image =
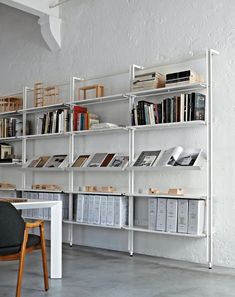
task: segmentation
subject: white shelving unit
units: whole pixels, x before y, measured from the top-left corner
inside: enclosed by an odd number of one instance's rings
[[[73,228],[75,225],[122,230],[128,233],[128,249],[131,256],[134,252],[134,237],[136,232],[141,233],[161,235],[200,239],[206,238],[207,242],[207,260],[209,268],[212,268],[213,262],[213,150],[213,128],[212,124],[213,102],[212,63],[213,55],[219,54],[213,50],[208,50],[205,59],[205,63],[207,71],[206,76],[207,76],[206,83],[199,83],[168,87],[150,90],[135,92],[127,92],[96,98],[77,101],[76,93],[77,89],[76,85],[84,81],[82,78],[72,77],[68,85],[69,89],[69,102],[62,103],[36,108],[28,105],[29,99],[29,94],[34,89],[26,87],[23,90],[23,109],[16,112],[12,112],[0,113],[0,117],[7,117],[22,116],[23,122],[23,136],[0,139],[0,142],[21,142],[22,152],[22,164],[1,164],[0,166],[5,167],[11,166],[17,167],[19,178],[22,181],[15,191],[31,191],[41,191],[30,189],[28,182],[28,175],[33,176],[33,180],[37,180],[36,174],[41,172],[45,175],[49,173],[63,174],[66,181],[66,187],[61,191],[42,191],[43,192],[62,193],[67,193],[69,197],[69,218],[63,222],[69,226],[68,239],[71,246],[73,243]],[[24,167],[29,154],[28,149],[35,150],[37,140],[41,143],[53,141],[58,139],[66,145],[66,152],[69,156],[69,163],[72,164],[76,155],[76,142],[83,144],[88,137],[111,137],[115,138],[118,135],[126,135],[127,139],[125,144],[129,155],[129,164],[133,164],[136,153],[136,139],[142,133],[154,133],[155,136],[159,133],[168,133],[168,131],[175,131],[175,133],[182,133],[177,130],[184,131],[191,129],[201,129],[206,130],[206,151],[207,155],[206,166],[154,167],[136,167],[128,166],[122,169],[109,167],[99,168],[26,168]],[[206,204],[206,227],[207,233],[198,235],[164,232],[152,230],[134,225],[134,208],[135,200],[139,198],[144,199],[152,198],[154,197],[158,198],[191,199],[204,200]],[[120,104],[125,104],[125,112],[129,113],[125,126],[96,130],[80,131],[61,133],[34,135],[26,135],[26,122],[27,116],[33,116],[38,113],[42,113],[55,110],[59,108],[68,108],[71,114],[70,121],[70,127],[73,128],[73,110],[74,106],[79,105],[87,107],[105,106],[105,104]],[[198,91],[203,91],[207,93],[206,108],[207,114],[205,121],[197,121],[170,123],[151,125],[131,126],[131,111],[135,102],[143,98],[149,98],[156,96],[161,98],[178,94]],[[74,221],[73,213],[74,195],[81,194],[113,195],[119,197],[127,196],[129,201],[129,222],[128,226],[112,226],[81,223]],[[183,196],[177,196],[164,194],[152,195],[142,193],[138,193],[136,186],[136,176],[142,174],[180,174],[180,172],[200,172],[206,170],[206,193],[200,194],[188,193]],[[127,182],[126,190],[115,193],[94,193],[82,191],[77,191],[77,176],[84,182],[83,175],[88,175],[91,173],[101,175],[106,173],[113,177],[119,174],[124,175]],[[132,81],[138,68],[135,64],[130,67],[130,76]],[[85,144],[82,149],[86,152]],[[172,142],[172,146],[176,145]],[[106,151],[105,146],[103,151]]]

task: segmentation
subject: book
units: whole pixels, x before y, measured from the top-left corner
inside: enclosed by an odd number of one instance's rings
[[[153,165],[156,161],[158,158],[161,152],[160,150],[156,151],[145,151],[141,152],[141,153],[138,157],[136,161],[134,162],[133,166],[149,167]]]
[[[49,159],[51,157],[49,156],[40,156],[38,160],[40,161],[36,163],[34,167],[39,168],[43,167]]]
[[[75,160],[72,165],[72,167],[82,167],[88,159],[90,156],[91,155],[79,155]]]
[[[51,157],[50,157],[44,165],[43,167],[50,168],[56,168],[67,167],[65,166],[67,162],[66,158],[67,160],[67,155],[55,155]]]
[[[104,160],[107,154],[108,153],[98,153],[94,154],[94,155],[89,162],[88,161],[87,167],[100,167],[101,164]]]
[[[184,199],[178,199],[178,232],[181,233],[187,233],[188,231],[188,200]]]
[[[156,228],[157,209],[158,199],[156,198],[148,198],[148,229],[153,230],[157,229]]]
[[[203,233],[204,229],[204,225],[205,207],[205,201],[201,200],[189,200],[189,206],[188,225],[188,233],[191,234],[196,234],[198,235]]]
[[[156,165],[159,166],[194,166],[200,155],[202,151],[202,149],[187,148],[180,147],[182,146],[177,146],[164,151],[161,155]]]
[[[107,155],[101,164],[100,167],[107,167],[108,165],[114,157],[115,155],[115,153],[108,153]]]
[[[112,160],[109,165],[109,167],[114,167],[123,168],[128,165],[129,157],[125,155],[121,154],[116,154]]]
[[[156,230],[161,231],[166,231],[166,224],[167,206],[167,199],[163,198],[158,198],[157,218],[157,221]]]
[[[185,70],[183,71],[182,71],[171,73],[166,74],[166,86],[172,86],[180,84],[194,83],[198,82],[202,82],[203,80],[202,76],[201,76],[197,73],[191,70]]]
[[[92,124],[91,129],[92,130],[96,130],[110,128],[115,128],[119,126],[117,124],[105,122],[106,123],[96,123]]]
[[[74,131],[78,131],[79,130],[78,128],[79,124],[78,124],[81,119],[79,119],[79,113],[81,118],[81,114],[87,113],[87,108],[79,106],[74,106],[73,113],[73,129]]]
[[[166,231],[169,232],[177,232],[177,209],[178,203],[177,199],[167,199],[167,214]]]

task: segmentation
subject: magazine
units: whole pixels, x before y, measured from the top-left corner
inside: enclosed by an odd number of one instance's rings
[[[157,166],[194,166],[198,158],[202,151],[202,149],[186,148],[180,147],[182,146],[177,146],[164,151],[160,157],[158,163],[157,161]]]
[[[91,155],[81,155],[79,156],[75,159],[75,160],[72,165],[72,167],[83,167],[83,166],[90,156]]]
[[[101,164],[104,160],[107,154],[108,153],[96,153],[91,159],[87,165],[87,167],[100,167]]]
[[[137,166],[148,167],[153,165],[156,161],[158,158],[161,152],[160,150],[156,151],[142,151],[141,153],[133,165],[133,166]]]
[[[110,167],[117,167],[122,168],[128,164],[129,158],[128,156],[121,154],[116,154],[112,161],[111,162],[109,166]]]
[[[68,162],[68,160],[67,155],[55,155],[50,158],[49,159],[45,164],[43,167],[50,168],[57,168],[66,167]]]

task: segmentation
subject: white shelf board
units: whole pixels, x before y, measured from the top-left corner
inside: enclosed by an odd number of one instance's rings
[[[198,121],[179,122],[169,123],[164,123],[152,125],[145,125],[131,126],[127,127],[130,129],[134,129],[136,131],[156,130],[168,129],[179,128],[191,128],[199,126],[206,125],[206,123],[207,122],[198,120]]]
[[[123,228],[119,226],[112,226],[106,225],[96,224],[82,223],[74,221],[68,220],[63,220],[64,223],[69,224],[79,225],[83,226],[96,227],[106,228],[113,229],[117,229],[121,230]]]
[[[185,199],[201,200],[205,200],[207,199],[206,195],[198,195],[192,194],[194,195],[187,194],[183,195],[179,195],[161,194],[152,194],[136,193],[130,194],[132,193],[127,193],[124,195],[131,197],[129,196],[133,197],[150,198],[168,198]]]
[[[72,105],[84,105],[104,103],[113,102],[119,101],[126,100],[129,98],[124,94],[115,94],[117,95],[112,95],[100,97],[83,100],[80,100],[72,102]]]
[[[15,117],[20,116],[20,111],[8,111],[4,112],[0,112],[0,116],[1,118],[4,117]]]
[[[102,195],[109,196],[107,195],[112,196],[125,196],[125,193],[115,192],[100,192],[96,191],[98,192],[81,191],[65,191],[65,193],[75,194],[90,195]]]
[[[44,171],[44,172],[48,171],[57,172],[64,171],[62,172],[66,171],[67,167],[63,168],[59,168],[55,167],[57,168],[52,167],[54,168],[48,167],[50,168],[46,167],[36,168],[35,167],[31,168],[26,167],[22,167],[21,169],[27,171],[33,171],[37,172],[37,171],[39,172]]]
[[[20,113],[26,112],[28,114],[35,113],[39,113],[50,110],[63,109],[68,108],[70,105],[70,103],[56,103],[58,104],[54,104],[40,107],[33,107],[19,110]]]
[[[66,137],[70,135],[71,133],[69,132],[65,132],[67,133],[52,133],[33,135],[20,136],[20,138],[24,139],[28,139],[28,140],[48,138],[48,139],[53,138],[62,137]]]
[[[152,89],[133,92],[126,93],[128,94],[126,95],[131,95],[136,97],[138,98],[139,97],[146,96],[144,97],[158,95],[162,95],[174,93],[194,91],[204,89],[208,86],[204,83],[190,83],[192,84],[178,85],[173,86],[169,86],[162,88]]]
[[[75,172],[93,171],[91,172],[94,172],[98,171],[103,172],[123,172],[125,170],[125,166],[124,168],[112,167],[81,167],[77,168],[75,167],[71,167],[67,169]]]
[[[140,167],[131,166],[126,168],[129,171],[166,171],[176,171],[190,170],[192,171],[196,170],[200,170],[203,168],[200,166],[158,166]]]
[[[150,230],[146,228],[136,227],[125,227],[123,228],[129,231],[132,231],[148,233],[164,235],[173,236],[183,237],[196,238],[202,238],[206,237],[206,234],[196,234],[180,233],[166,232],[154,230]]]
[[[55,193],[65,193],[61,190],[47,190],[35,189],[31,189],[17,188],[17,191],[28,192],[40,192]]]
[[[17,191],[17,189],[15,188],[0,188],[0,191]]]
[[[99,134],[112,133],[128,131],[129,130],[125,127],[115,127],[111,128],[97,129],[91,130],[93,129],[88,130],[84,130],[78,131],[73,132],[74,137],[75,136],[88,135]]]
[[[0,138],[0,142],[12,142],[21,141],[22,140],[21,136],[17,137],[12,137]]]
[[[22,166],[22,163],[14,162],[10,162],[12,163],[0,163],[0,168],[1,166],[6,167],[4,166],[9,167],[17,167]]]

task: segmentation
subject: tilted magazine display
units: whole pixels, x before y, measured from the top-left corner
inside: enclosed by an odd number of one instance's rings
[[[0,143],[2,147],[0,166],[4,167],[0,174],[1,193],[3,198],[5,189],[12,192],[11,197],[26,197],[30,199],[59,200],[63,201],[63,222],[68,225],[68,241],[71,245],[75,242],[73,228],[84,225],[84,232],[90,232],[86,226],[105,229],[108,236],[115,236],[115,229],[121,232],[128,232],[128,240],[127,244],[130,255],[134,254],[136,233],[154,234],[161,240],[166,235],[165,240],[180,237],[198,239],[197,244],[206,240],[206,253],[202,257],[211,269],[213,262],[212,248],[213,244],[212,220],[213,204],[212,121],[212,58],[217,52],[209,49],[204,57],[195,57],[169,65],[162,65],[145,69],[141,66],[131,64],[130,73],[115,74],[92,79],[72,77],[69,83],[41,88],[36,83],[34,89],[26,87],[18,95],[23,98],[23,106],[19,109],[0,113]],[[50,213],[36,212],[24,213],[25,217],[50,219]],[[16,185],[16,187],[4,188],[8,184]],[[182,250],[186,243],[182,239]]]

